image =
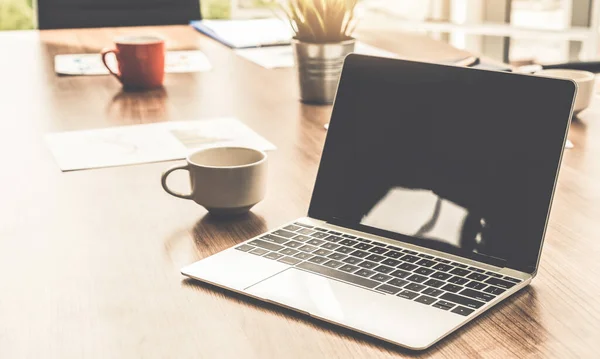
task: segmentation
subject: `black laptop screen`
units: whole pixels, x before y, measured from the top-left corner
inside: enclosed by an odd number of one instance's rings
[[[536,269],[569,120],[575,88],[573,82],[505,73],[351,55],[345,63],[309,211],[312,217],[353,228],[528,272]]]

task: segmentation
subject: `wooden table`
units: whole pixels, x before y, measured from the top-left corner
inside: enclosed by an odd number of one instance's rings
[[[331,358],[408,356],[417,354],[265,304],[182,278],[179,268],[306,213],[331,108],[302,105],[299,101],[294,70],[265,70],[236,56],[229,50],[184,26],[141,29],[103,29],[0,33],[0,153],[2,196],[0,200],[0,358]],[[570,136],[576,147],[566,153],[538,277],[533,285],[424,353],[422,357],[598,357],[600,332],[600,186],[600,105],[599,101],[573,124]],[[171,197],[161,189],[159,176],[172,162],[64,173],[59,171],[43,141],[44,133],[166,121],[185,120],[234,115],[279,147],[271,156],[268,198],[244,218],[227,221],[212,220],[200,206]],[[123,93],[114,77],[57,77],[53,72],[53,55],[64,53],[97,52],[119,33],[132,32],[156,32],[166,37],[170,49],[202,49],[215,67],[206,73],[168,75],[164,90],[145,93]],[[416,35],[363,33],[364,39],[407,56],[426,59],[457,58],[465,53]],[[173,186],[186,187],[185,177],[175,177]]]

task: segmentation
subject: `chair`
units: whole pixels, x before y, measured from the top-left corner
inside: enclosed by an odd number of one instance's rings
[[[199,0],[38,0],[38,29],[82,28],[101,27],[160,25],[186,24],[193,20],[201,19]]]

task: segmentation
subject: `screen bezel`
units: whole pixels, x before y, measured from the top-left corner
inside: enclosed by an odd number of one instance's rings
[[[568,96],[572,99],[568,117],[562,137],[562,143],[556,144],[561,146],[560,156],[556,161],[556,171],[550,196],[548,209],[536,258],[532,258],[529,264],[515,263],[502,259],[483,255],[458,249],[450,253],[447,249],[443,250],[433,242],[425,242],[400,234],[362,225],[358,223],[349,223],[333,215],[323,212],[319,207],[319,199],[313,189],[308,215],[313,218],[336,225],[402,242],[437,250],[500,267],[506,267],[523,272],[535,275],[538,267],[554,196],[569,128],[573,113],[573,107],[577,86],[574,81],[568,80],[544,78],[544,86],[540,86],[540,92],[536,96],[544,96],[544,92],[556,96],[556,91],[561,92],[559,96]],[[535,75],[529,75],[468,68],[454,66],[394,59],[388,59],[352,54],[347,56],[343,68],[338,88],[338,94],[342,91],[351,91],[350,85],[343,79],[352,76],[353,71],[360,71],[366,67],[375,66],[385,61],[388,66],[393,62],[393,66],[402,67],[406,70],[416,66],[444,67],[446,71],[476,71],[478,76],[487,77],[486,80],[493,81],[500,72],[504,76],[511,76],[514,86],[518,87],[521,80],[525,77],[530,81],[530,77]],[[339,101],[334,102],[328,134],[335,130],[335,120],[336,108],[345,105]],[[314,189],[316,188],[322,173],[323,159],[322,155]],[[333,146],[328,135],[324,145],[323,154],[327,151],[328,146]],[[548,106],[552,106],[553,102],[549,101]],[[562,109],[557,109],[556,113],[560,113]],[[548,82],[556,85],[547,86]]]

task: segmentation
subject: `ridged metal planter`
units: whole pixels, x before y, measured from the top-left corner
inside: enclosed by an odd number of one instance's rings
[[[337,43],[317,44],[304,42],[294,39],[292,43],[295,61],[298,73],[301,100],[306,103],[323,104],[329,104],[333,103],[336,92],[344,60],[347,55],[355,50],[355,40],[353,39]]]

